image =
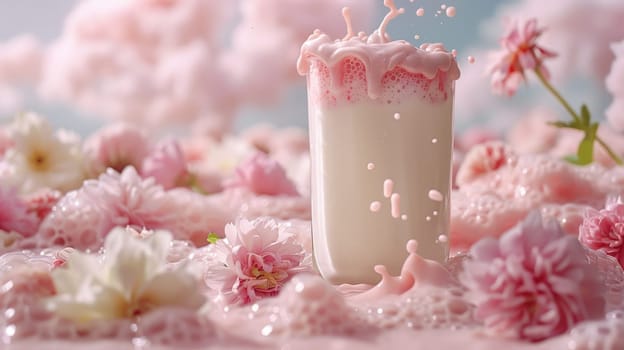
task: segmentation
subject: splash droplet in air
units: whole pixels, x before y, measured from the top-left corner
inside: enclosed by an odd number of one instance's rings
[[[394,192],[391,196],[391,214],[393,218],[399,218],[401,214],[400,213],[400,195]]]
[[[347,40],[353,37],[354,35],[353,31],[351,14],[350,9],[349,7],[344,7],[342,10],[342,14],[346,24],[347,29],[347,33],[343,40]]]
[[[393,191],[394,185],[393,181],[390,179],[386,179],[383,184],[383,193],[385,198],[390,198]]]
[[[443,201],[443,195],[437,190],[433,189],[428,192],[428,196],[431,200],[440,202]]]
[[[369,208],[371,212],[378,212],[381,208],[381,203],[378,201],[373,201],[372,203],[371,201]]]
[[[455,17],[456,13],[456,8],[452,6],[447,8],[446,9],[446,16],[449,17]]]

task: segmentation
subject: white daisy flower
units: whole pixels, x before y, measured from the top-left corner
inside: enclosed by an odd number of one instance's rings
[[[18,116],[9,129],[15,146],[8,150],[4,161],[11,170],[12,183],[21,189],[21,193],[31,193],[42,188],[49,188],[64,191],[68,191],[80,187],[84,178],[84,172],[80,147],[80,141],[78,136],[69,132],[61,130],[55,133],[47,121],[36,114],[29,113]]]

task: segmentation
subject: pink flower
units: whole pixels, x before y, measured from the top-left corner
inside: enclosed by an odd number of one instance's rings
[[[620,202],[606,204],[606,208],[601,210],[596,210],[590,207],[585,213],[583,222],[579,228],[579,241],[591,249],[599,250],[617,259],[620,265],[624,267],[624,204]]]
[[[42,224],[37,237],[36,247],[55,245],[71,246],[77,249],[87,249],[96,250],[101,247],[107,234],[116,226],[130,226],[140,231],[144,229],[162,229],[170,231],[176,239],[189,240],[198,245],[206,245],[205,237],[211,232],[221,233],[225,225],[232,217],[207,197],[185,189],[175,189],[167,191],[155,184],[153,179],[142,179],[133,167],[127,167],[121,174],[109,169],[96,180],[87,180],[81,189],[69,193],[59,200]]]
[[[537,27],[537,21],[535,18],[517,26],[512,26],[511,29],[501,40],[502,51],[496,55],[494,64],[491,69],[492,75],[492,85],[495,92],[510,96],[514,95],[521,81],[525,80],[525,70],[536,70],[547,78],[549,74],[546,68],[543,64],[543,60],[557,56],[556,54],[543,48],[537,44],[537,40],[544,30]]]
[[[257,153],[237,167],[233,178],[225,182],[225,187],[230,188],[243,187],[259,195],[277,196],[281,195],[292,196],[297,196],[298,194],[296,187],[291,180],[287,177],[286,173],[279,163],[262,153]]]
[[[48,189],[44,189],[29,195],[26,198],[26,204],[29,212],[35,214],[41,222],[51,211],[53,206],[59,201],[62,196],[61,192]]]
[[[490,334],[533,341],[539,341],[565,332],[582,320],[603,317],[604,308],[603,287],[586,259],[584,249],[574,237],[565,234],[555,221],[543,222],[538,212],[533,212],[522,222],[508,231],[498,240],[491,238],[483,239],[471,248],[472,259],[466,261],[460,279],[469,290],[468,297],[476,306],[475,317],[483,322],[486,329]]]
[[[37,216],[29,212],[27,205],[21,198],[19,198],[15,190],[0,186],[0,231],[5,231],[9,232],[13,231],[25,236],[32,236],[37,230],[39,223]]]
[[[213,247],[218,263],[212,265],[209,269],[210,278],[206,281],[214,288],[218,290],[228,304],[247,304],[262,298],[277,295],[284,284],[297,273],[308,270],[302,264],[305,254],[303,246],[297,241],[295,236],[279,226],[272,218],[259,218],[252,221],[241,219],[234,224],[228,224],[225,228],[225,239],[219,240]]]
[[[139,170],[144,159],[148,155],[150,146],[147,138],[144,132],[134,125],[123,123],[116,123],[101,129],[92,135],[85,141],[84,150],[88,171],[91,176],[97,176],[110,168],[120,172],[127,166],[133,166]]]
[[[475,146],[467,153],[457,173],[456,180],[456,184],[461,187],[462,185],[466,184],[487,173],[492,172],[508,164],[513,164],[516,160],[516,155],[507,145],[500,141],[489,141]]]
[[[188,175],[186,160],[178,142],[174,140],[166,140],[156,145],[155,149],[143,160],[141,171],[141,175],[146,178],[152,177],[161,185],[166,189],[170,189],[183,184]]]

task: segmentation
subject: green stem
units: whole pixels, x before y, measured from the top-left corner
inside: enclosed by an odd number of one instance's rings
[[[563,97],[550,83],[543,75],[540,71],[538,66],[534,70],[536,75],[549,92],[559,101],[576,122],[580,122],[580,118],[575,111],[567,101]]]
[[[537,66],[534,70],[535,74],[548,91],[559,101],[576,122],[580,123],[581,121],[579,116],[567,101],[563,97],[550,83],[544,76]],[[624,165],[624,162],[597,134],[595,139],[603,149],[604,149],[617,165]]]
[[[600,137],[596,136],[597,141],[603,148],[613,160],[617,165],[624,165],[624,163],[620,157],[616,155],[614,151],[603,141]]]

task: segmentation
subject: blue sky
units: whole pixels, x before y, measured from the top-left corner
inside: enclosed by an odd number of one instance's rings
[[[491,17],[498,6],[512,1],[508,0],[454,0],[450,1],[430,0],[397,0],[397,5],[406,9],[406,14],[391,23],[388,30],[393,38],[409,40],[414,43],[431,42],[443,42],[450,49],[457,49],[459,53],[458,60],[465,63],[466,57],[466,49],[470,47],[492,45],[492,42],[483,42],[483,38],[481,24],[483,20]],[[15,35],[26,32],[32,33],[44,41],[49,41],[58,35],[62,28],[63,18],[78,0],[0,0],[0,40],[5,40]],[[243,108],[235,125],[240,129],[259,122],[270,122],[281,126],[290,125],[304,126],[308,123],[306,119],[304,78],[300,82],[291,88],[284,98],[281,104],[274,108],[261,109],[253,107]],[[55,125],[76,130],[84,135],[101,125],[101,121],[86,117],[66,106],[46,104],[35,101],[30,103],[34,109],[47,115]],[[442,14],[435,16],[436,10],[440,9],[441,4],[457,7],[457,17],[449,18]],[[378,22],[387,11],[380,0],[374,22]],[[419,18],[414,14],[419,7],[425,8],[425,16]],[[420,40],[413,39],[415,34],[420,35]]]

